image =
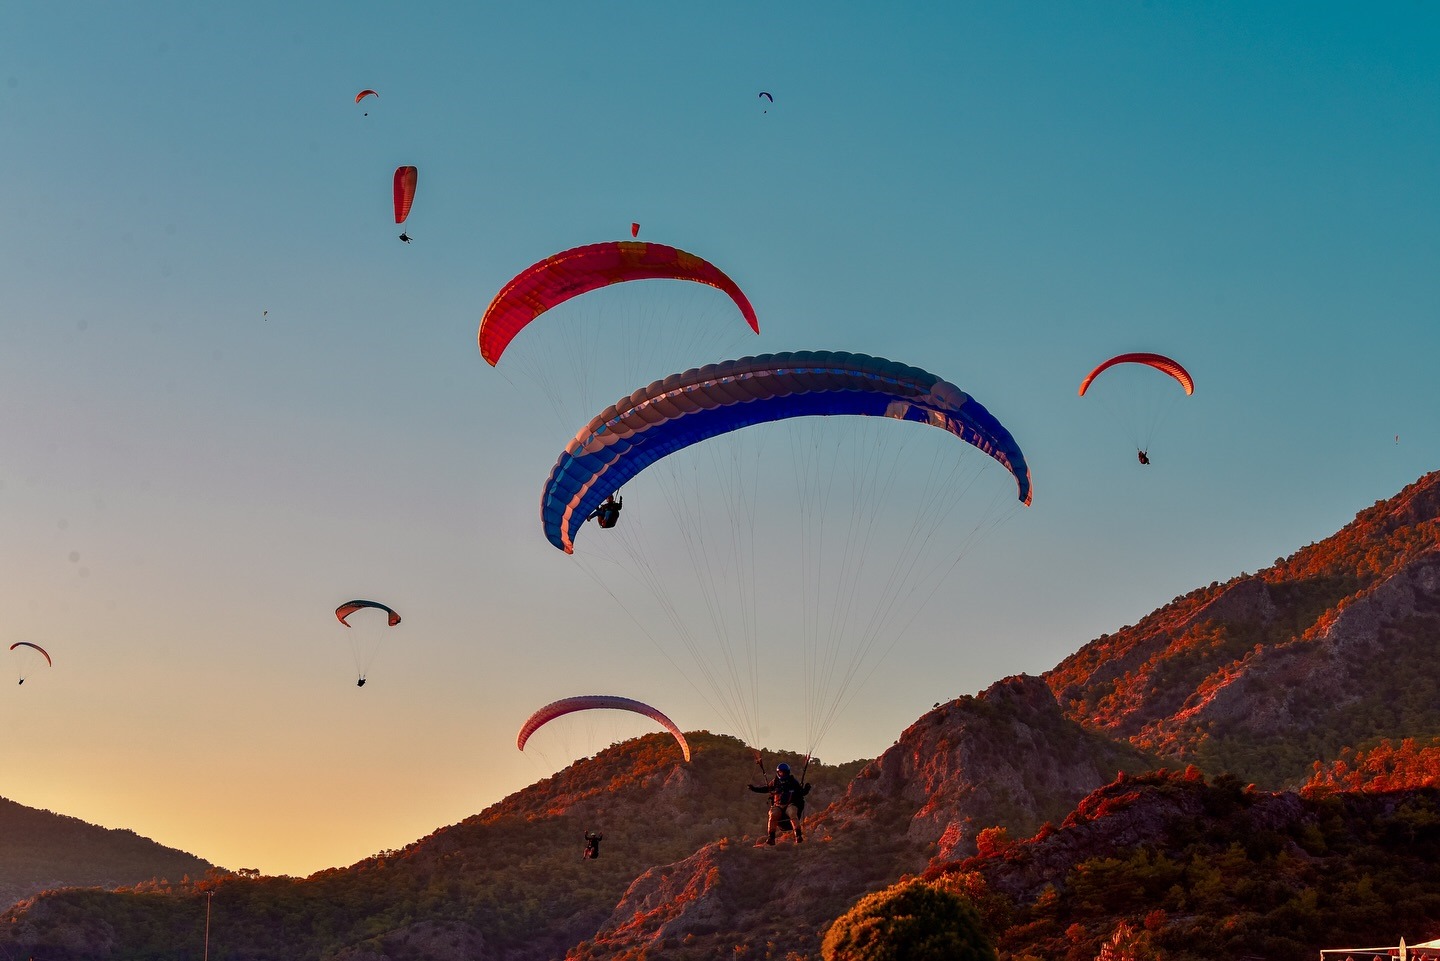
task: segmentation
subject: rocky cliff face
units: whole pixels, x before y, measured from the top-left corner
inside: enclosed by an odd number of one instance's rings
[[[1434,473],[1360,515],[1342,531],[1258,573],[1191,592],[1130,627],[1090,643],[1045,676],[1071,718],[1164,756],[1231,771],[1272,787],[1300,784],[1316,760],[1331,760],[1342,748],[1379,739],[1440,733],[1440,708],[1427,693],[1440,689],[1440,662],[1428,655],[1440,627],[1440,476]]]
[[[863,894],[924,868],[933,859],[974,854],[979,831],[999,824],[1026,836],[1048,819],[1062,817],[1075,803],[1123,770],[1144,770],[1154,763],[1139,752],[1089,732],[1064,717],[1048,687],[1038,678],[1020,676],[999,682],[979,696],[959,699],[932,710],[904,732],[896,745],[865,767],[835,803],[811,818],[803,847],[783,839],[776,847],[754,847],[751,838],[726,840],[703,848],[686,860],[645,872],[631,886],[597,934],[567,955],[575,960],[626,957],[645,950],[677,958],[716,958],[749,944],[760,958],[814,954],[829,922]]]
[[[961,862],[933,866],[927,876],[968,896],[981,908],[1004,958],[1096,958],[1105,942],[1128,938],[1144,946],[1131,957],[1202,961],[1226,956],[1295,961],[1313,958],[1318,947],[1392,942],[1398,929],[1428,937],[1437,930],[1433,912],[1440,899],[1440,795],[1434,788],[1376,793],[1324,793],[1264,792],[1224,776],[1210,782],[1193,767],[1184,772],[1122,777],[1084,799],[1059,826]]]

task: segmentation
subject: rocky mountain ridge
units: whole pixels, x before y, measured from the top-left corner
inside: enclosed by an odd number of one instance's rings
[[[228,878],[148,893],[56,892],[14,908],[0,920],[0,949],[66,961],[108,958],[187,959],[195,955],[181,934],[210,890],[235,921],[212,955],[230,961],[282,956],[309,961],[485,961],[815,958],[826,927],[861,896],[917,873],[962,892],[978,904],[1004,959],[1091,961],[1106,943],[1133,959],[1309,958],[1322,943],[1389,939],[1398,924],[1419,934],[1440,909],[1440,667],[1432,652],[1440,629],[1440,473],[1361,513],[1345,529],[1258,572],[1191,591],[1133,625],[1090,642],[1042,678],[1013,677],[924,713],[874,762],[810,771],[816,783],[804,846],[754,847],[764,805],[741,787],[754,774],[754,757],[734,739],[695,733],[695,764],[680,767],[660,734],[619,745],[406,848],[304,879]],[[601,818],[607,823],[604,853],[598,862],[578,861],[578,837]]]
[[[1079,800],[1125,771],[1146,771],[1157,763],[1140,751],[1087,731],[1064,717],[1045,683],[1038,678],[1019,676],[998,682],[980,695],[960,698],[930,711],[902,734],[896,744],[862,769],[838,799],[809,821],[806,845],[757,848],[732,837],[706,846],[686,860],[646,871],[632,885],[596,934],[566,955],[576,961],[649,955],[680,959],[721,957],[746,946],[766,946],[756,957],[814,956],[828,922],[862,895],[924,868],[934,859],[974,854],[980,830],[999,824],[1028,835],[1048,819],[1063,817]]]
[[[1358,747],[1382,739],[1440,735],[1440,662],[1432,657],[1433,638],[1440,635],[1440,473],[1433,473],[1363,512],[1338,533],[1276,562],[1271,568],[1190,592],[1133,625],[1091,642],[1044,676],[1070,718],[1176,762],[1193,762],[1274,788],[1303,784],[1314,762],[1332,760],[1344,747]]]

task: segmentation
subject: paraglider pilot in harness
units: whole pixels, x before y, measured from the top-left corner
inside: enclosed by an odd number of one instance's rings
[[[616,526],[623,504],[623,499],[612,493],[586,518],[596,520],[601,529],[610,529]]]
[[[1148,452],[1140,449],[1137,453],[1138,460],[1141,465],[1149,465],[1150,461],[1148,456]]]
[[[603,838],[603,834],[587,831],[584,836],[586,843],[582,858],[590,860],[598,859],[600,842]]]
[[[802,820],[806,796],[812,787],[807,783],[803,784],[792,775],[788,764],[782,762],[777,767],[775,778],[763,785],[748,785],[750,790],[757,793],[769,793],[771,802],[767,822],[767,837],[763,844],[774,846],[777,831],[792,826],[796,843],[803,842]]]

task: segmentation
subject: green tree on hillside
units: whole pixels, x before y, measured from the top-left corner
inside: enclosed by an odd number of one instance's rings
[[[823,942],[822,953],[825,961],[997,961],[995,950],[983,933],[979,915],[965,900],[954,894],[916,878],[866,896],[832,924]]]

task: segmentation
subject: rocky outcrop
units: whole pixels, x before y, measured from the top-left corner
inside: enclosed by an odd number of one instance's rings
[[[1440,686],[1440,662],[1424,655],[1440,632],[1440,475],[1426,476],[1391,500],[1377,504],[1331,538],[1309,546],[1261,572],[1190,592],[1132,626],[1092,642],[1045,676],[1070,718],[1169,758],[1232,771],[1273,788],[1302,784],[1315,760],[1329,760],[1341,747],[1379,739],[1440,733],[1440,706],[1410,705],[1406,687]]]
[[[1065,718],[1048,686],[1039,678],[1021,675],[997,682],[976,698],[963,698],[933,709],[905,731],[897,745],[863,770],[828,816],[838,822],[860,823],[903,813],[906,819],[905,836],[917,849],[935,847],[934,854],[945,859],[974,851],[974,837],[982,828],[998,825],[1027,836],[1047,820],[1061,817],[1082,797],[1113,778],[1119,770],[1141,770],[1153,765],[1154,760],[1089,733]]]
[[[1201,726],[1213,732],[1228,733],[1242,730],[1265,736],[1281,736],[1314,722],[1318,704],[1328,711],[1339,711],[1363,699],[1370,692],[1353,682],[1357,673],[1388,656],[1389,645],[1410,643],[1405,627],[1418,617],[1440,626],[1434,615],[1440,608],[1440,551],[1424,555],[1315,624],[1306,635],[1267,647],[1254,649],[1225,670],[1212,675],[1173,716],[1153,724],[1152,731]]]
[[[948,859],[975,853],[977,833],[990,826],[1004,826],[1022,836],[1070,810],[1077,801],[1114,778],[1119,771],[1148,769],[1154,759],[1091,733],[1065,718],[1048,687],[1040,678],[1018,676],[1001,681],[977,697],[965,697],[937,707],[907,729],[893,747],[863,769],[838,800],[812,819],[803,847],[783,840],[775,847],[758,847],[732,839],[709,845],[684,861],[650,870],[635,881],[598,932],[568,955],[577,961],[616,957],[641,950],[676,958],[726,957],[737,944],[776,943],[796,952],[815,952],[829,923],[859,897],[925,867],[933,858]]]

